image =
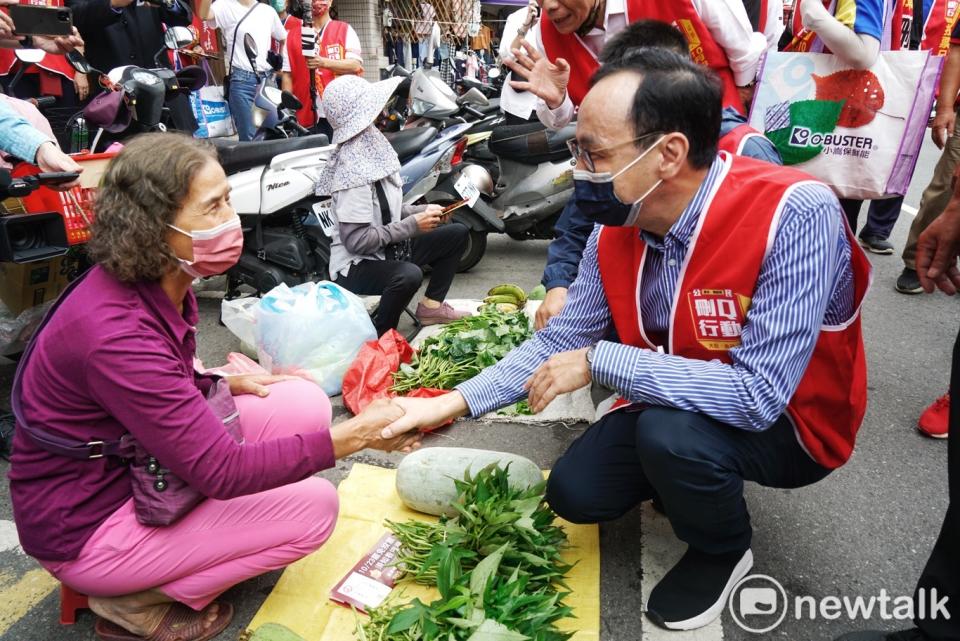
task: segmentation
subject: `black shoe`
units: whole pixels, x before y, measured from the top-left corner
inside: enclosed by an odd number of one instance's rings
[[[848,633],[836,638],[834,641],[929,641],[928,637],[916,628],[894,632],[868,631],[864,631]]]
[[[905,267],[897,280],[895,288],[898,292],[906,294],[918,294],[923,292],[916,270]]]
[[[861,246],[862,246],[869,251],[876,254],[886,255],[893,254],[894,250],[894,246],[888,241],[875,236],[869,236],[867,237],[861,237],[858,239]]]
[[[730,593],[736,584],[747,575],[753,564],[752,551],[722,555],[709,555],[689,548],[681,559],[652,590],[646,609],[646,615],[655,625],[672,630],[693,630],[707,625],[717,618],[726,606]]]

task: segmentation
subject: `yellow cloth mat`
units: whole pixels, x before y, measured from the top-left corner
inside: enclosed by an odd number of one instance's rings
[[[376,543],[385,532],[384,519],[399,521],[410,519],[429,520],[433,518],[405,508],[395,492],[395,471],[356,463],[339,487],[340,515],[334,534],[320,550],[288,567],[249,625],[251,631],[269,622],[282,624],[309,641],[348,641],[354,638],[356,619],[352,610],[329,601],[330,590]],[[572,607],[576,618],[566,619],[559,627],[577,632],[571,639],[578,641],[599,641],[600,573],[598,527],[563,523],[571,544],[565,555],[567,562],[578,562],[567,579],[572,592],[567,601]],[[405,584],[398,587],[407,598],[430,595],[426,588]]]

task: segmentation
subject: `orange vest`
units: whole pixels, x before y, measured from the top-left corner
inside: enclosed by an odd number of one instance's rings
[[[716,71],[722,80],[724,90],[723,104],[744,113],[744,108],[739,96],[726,55],[713,38],[690,0],[626,0],[627,24],[642,19],[653,19],[668,23],[678,28],[688,42],[691,58],[696,62],[710,67]],[[579,106],[589,89],[590,78],[599,67],[597,58],[576,33],[560,34],[544,12],[540,20],[541,37],[545,53],[552,62],[561,57],[570,62],[571,70],[567,91],[574,105]]]
[[[811,177],[798,171],[747,158],[721,153],[723,172],[692,237],[674,296],[666,352],[689,359],[733,363],[728,350],[739,345],[742,328],[749,323],[749,310],[761,268],[778,223],[781,210],[787,196],[797,184],[814,181]],[[811,360],[786,409],[801,442],[811,457],[826,468],[837,468],[848,460],[866,409],[866,363],[859,310],[870,280],[870,264],[848,227],[855,287],[855,314],[844,326],[822,326]],[[657,347],[644,329],[638,299],[646,246],[634,227],[602,227],[598,250],[599,269],[612,318],[622,343],[655,351]],[[628,404],[623,400],[615,408]]]

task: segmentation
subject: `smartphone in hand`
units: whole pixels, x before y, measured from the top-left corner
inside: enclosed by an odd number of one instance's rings
[[[8,5],[9,14],[14,23],[14,31],[16,35],[59,36],[69,36],[73,33],[72,14],[70,7],[59,7],[17,4]]]
[[[448,217],[454,211],[468,204],[469,204],[469,199],[465,198],[442,208],[441,214]]]

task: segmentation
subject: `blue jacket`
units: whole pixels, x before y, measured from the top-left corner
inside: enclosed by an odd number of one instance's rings
[[[570,198],[555,227],[555,238],[548,247],[547,263],[542,278],[542,283],[547,290],[557,287],[568,288],[576,278],[580,260],[589,237],[595,224],[578,211],[574,198]],[[745,143],[742,155],[782,165],[782,161],[776,148],[770,140],[753,137]],[[740,125],[747,123],[747,119],[734,109],[727,108],[723,110],[720,132],[720,138]]]

